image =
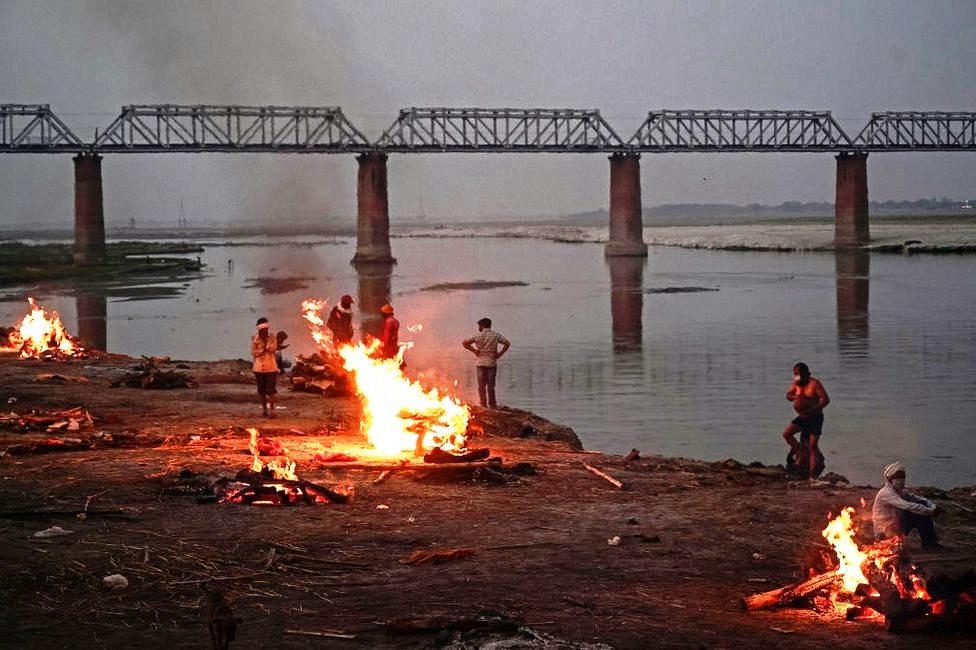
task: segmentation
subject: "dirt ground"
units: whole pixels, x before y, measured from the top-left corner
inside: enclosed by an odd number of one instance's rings
[[[795,581],[824,544],[820,534],[829,512],[873,498],[873,488],[789,481],[772,468],[657,457],[644,449],[640,461],[576,450],[561,442],[492,436],[506,414],[494,414],[483,441],[507,466],[530,462],[536,473],[491,478],[464,471],[400,467],[379,485],[373,482],[392,461],[363,458],[347,466],[312,462],[315,452],[340,450],[357,455],[357,401],[281,391],[278,420],[260,418],[246,366],[238,362],[186,363],[184,370],[201,381],[199,388],[155,391],[108,387],[135,360],[117,356],[63,363],[23,361],[4,354],[0,360],[0,394],[4,411],[84,406],[96,417],[93,430],[27,433],[0,429],[0,519],[0,647],[209,648],[201,584],[222,591],[241,622],[233,648],[461,647],[544,647],[533,635],[559,647],[776,647],[972,647],[972,636],[895,637],[876,622],[849,622],[800,609],[746,614],[739,609],[739,597]],[[180,485],[231,475],[249,464],[245,428],[250,425],[282,441],[298,464],[298,475],[323,484],[354,487],[354,497],[344,505],[266,507],[205,503]],[[913,556],[927,571],[957,574],[976,565],[976,492],[959,488],[939,499],[948,510],[938,526],[950,551]],[[470,619],[488,614],[518,622],[532,632],[446,632],[396,636],[385,625],[397,618]],[[475,549],[473,556],[430,566],[402,563],[415,550]],[[128,578],[128,588],[115,592],[102,586],[103,577],[118,573]],[[623,490],[585,470],[585,462],[623,481]],[[73,533],[41,540],[31,535],[56,524]],[[52,437],[78,439],[62,447],[31,446]]]

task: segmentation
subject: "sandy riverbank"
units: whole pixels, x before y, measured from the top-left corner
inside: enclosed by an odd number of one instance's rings
[[[0,358],[0,398],[12,409],[86,407],[97,419],[92,430],[50,434],[0,430],[0,451],[19,444],[0,461],[0,546],[0,607],[5,613],[4,643],[17,647],[210,647],[201,609],[203,580],[222,590],[242,622],[236,647],[427,647],[439,639],[460,648],[492,638],[519,636],[517,632],[393,636],[384,625],[395,618],[468,618],[486,612],[521,621],[534,632],[573,642],[614,646],[743,647],[790,645],[795,648],[916,646],[920,640],[891,636],[876,622],[849,623],[799,610],[745,614],[738,609],[738,597],[793,581],[819,549],[827,513],[874,496],[871,487],[789,481],[775,468],[658,457],[644,449],[640,461],[572,449],[564,430],[517,413],[484,415],[485,444],[509,466],[528,462],[534,471],[496,477],[463,471],[399,470],[379,485],[373,482],[391,461],[363,458],[351,465],[313,463],[312,456],[319,451],[357,452],[359,408],[353,399],[283,392],[277,421],[259,418],[245,363],[183,363],[200,388],[160,391],[107,387],[136,360],[116,355],[64,363],[22,361],[7,355]],[[194,494],[179,493],[189,477],[231,475],[248,464],[246,426],[261,427],[287,446],[301,476],[320,483],[355,487],[349,504],[279,508],[198,504]],[[971,487],[944,494],[948,512],[940,524],[949,553],[916,556],[927,570],[957,572],[976,564],[976,498]],[[401,563],[414,551],[473,547],[474,556],[442,564],[414,566]],[[29,446],[52,436],[83,440],[53,452]],[[101,587],[102,578],[116,572],[129,578],[127,590],[112,592]],[[72,536],[34,540],[31,533],[53,525],[73,530]],[[584,461],[623,481],[622,491],[585,470]],[[286,630],[339,632],[355,639],[287,634]],[[938,638],[945,647],[970,647],[971,637]],[[38,382],[38,375],[52,373],[88,381]],[[28,510],[55,510],[61,514],[8,514]],[[76,518],[91,496],[88,518]],[[535,437],[511,438],[496,435],[514,432]]]

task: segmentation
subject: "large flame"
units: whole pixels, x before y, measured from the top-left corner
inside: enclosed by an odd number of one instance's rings
[[[464,448],[470,409],[459,400],[435,388],[426,388],[419,382],[407,378],[401,369],[402,355],[409,344],[401,344],[400,353],[393,359],[376,358],[375,354],[379,346],[379,340],[336,346],[330,332],[325,327],[320,312],[327,307],[327,301],[310,299],[303,302],[302,307],[315,341],[327,351],[334,350],[342,360],[342,367],[350,373],[363,403],[362,430],[377,453],[384,455],[399,455],[405,452],[419,453],[438,447],[450,451],[457,451]]]
[[[81,348],[73,341],[61,322],[59,314],[54,311],[48,312],[37,304],[34,299],[28,298],[31,309],[30,313],[24,317],[16,330],[10,333],[4,347],[8,349],[19,351],[22,358],[36,358],[47,352],[52,352],[68,356],[80,352]]]
[[[844,591],[852,594],[859,584],[867,584],[867,580],[863,573],[861,566],[867,558],[866,554],[861,551],[854,539],[855,529],[852,520],[854,507],[848,507],[843,509],[839,515],[828,523],[822,534],[832,547],[839,561],[839,570],[842,575]]]

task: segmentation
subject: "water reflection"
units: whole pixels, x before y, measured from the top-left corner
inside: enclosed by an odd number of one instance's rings
[[[379,335],[382,321],[380,308],[391,299],[391,278],[394,264],[389,262],[358,262],[353,264],[358,277],[358,304],[361,321],[362,334]]]
[[[869,310],[870,254],[862,250],[836,251],[835,259],[838,346],[842,355],[853,357],[867,357],[869,335]]]
[[[99,295],[79,293],[75,297],[78,327],[78,334],[85,347],[97,350],[107,350],[107,298],[103,295]]]
[[[640,351],[642,346],[643,275],[647,259],[643,257],[608,257],[606,260],[610,270],[611,290],[611,311],[613,348],[615,352],[629,352]]]

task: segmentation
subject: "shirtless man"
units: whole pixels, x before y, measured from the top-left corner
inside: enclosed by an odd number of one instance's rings
[[[786,394],[786,399],[792,402],[797,415],[786,428],[783,433],[783,437],[789,445],[799,467],[806,467],[808,478],[813,478],[817,468],[820,451],[818,446],[824,419],[823,410],[829,403],[829,397],[822,383],[811,375],[809,368],[805,363],[799,362],[793,367],[794,380]],[[800,432],[800,442],[793,437]]]

